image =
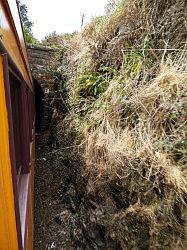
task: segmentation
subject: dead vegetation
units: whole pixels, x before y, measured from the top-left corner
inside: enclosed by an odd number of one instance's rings
[[[185,175],[186,161],[186,152],[181,144],[186,144],[185,133],[186,112],[184,106],[185,102],[186,82],[186,73],[175,66],[162,65],[157,77],[145,86],[141,85],[138,87],[132,83],[129,83],[127,93],[125,90],[125,95],[117,95],[119,88],[125,89],[122,82],[117,86],[116,81],[110,83],[115,86],[109,86],[105,92],[97,101],[97,110],[88,115],[84,133],[84,153],[86,164],[85,174],[89,176],[88,187],[87,192],[102,197],[102,204],[99,205],[100,208],[107,206],[108,199],[114,199],[112,205],[114,210],[112,213],[106,210],[102,219],[97,221],[97,223],[104,223],[111,233],[114,239],[120,242],[122,248],[127,249],[138,246],[144,238],[149,238],[149,247],[153,249],[160,239],[160,245],[165,244],[170,244],[177,247],[181,244],[178,240],[183,238],[184,234],[183,228],[184,220],[182,213],[185,206],[185,197],[187,192],[187,188]],[[180,156],[175,155],[175,147],[180,144],[184,151]],[[146,225],[146,233],[144,232],[142,236],[139,235],[140,231]],[[135,245],[129,246],[128,245],[132,238]],[[107,189],[113,189],[112,194],[108,193]],[[136,230],[137,234],[130,231]],[[117,204],[114,202],[117,196]],[[164,237],[163,231],[167,232]],[[136,228],[131,230],[131,226]],[[116,210],[115,206],[120,208]],[[136,226],[136,218],[138,222]]]
[[[61,131],[67,134],[74,130],[74,142],[77,146],[71,145],[75,150],[74,158],[79,153],[83,155],[84,160],[78,168],[85,181],[84,192],[74,217],[75,221],[72,237],[78,246],[87,249],[185,249],[185,224],[187,185],[186,181],[187,153],[186,125],[187,101],[186,42],[186,36],[184,4],[182,0],[173,1],[149,0],[120,1],[111,14],[95,19],[86,27],[84,31],[71,39],[64,55],[66,62],[59,70],[66,75],[67,82],[65,88],[68,93],[68,100],[66,104],[69,111],[62,123]],[[62,150],[59,142],[59,151]]]

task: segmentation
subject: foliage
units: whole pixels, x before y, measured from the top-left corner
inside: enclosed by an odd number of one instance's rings
[[[29,31],[29,28],[25,26],[24,28],[23,26],[24,34],[24,35],[26,43],[31,44],[37,44],[38,42],[39,41],[35,38],[34,38],[33,34]]]
[[[61,34],[57,34],[56,31],[55,31],[50,34],[48,34],[42,42],[43,45],[48,46],[54,48],[60,48],[65,47],[67,43],[71,40],[71,38],[77,34],[77,32],[73,32],[72,34],[67,33]]]
[[[114,11],[116,7],[121,1],[119,0],[110,0],[107,4],[105,8],[106,8],[106,14],[109,15]]]
[[[106,84],[107,84],[106,80],[103,75],[101,75],[96,72],[97,73],[89,72],[85,72],[82,76],[81,74],[77,80],[77,87],[76,91],[79,96],[84,97],[97,97],[102,93],[103,93],[106,88]]]
[[[26,43],[33,44],[39,43],[38,42],[36,38],[35,39],[33,34],[32,32],[33,22],[30,21],[28,17],[28,10],[26,5],[21,3],[21,1],[19,0],[17,0],[18,8],[19,6],[20,15],[23,27],[24,34]]]
[[[117,72],[116,72],[115,68],[110,67],[102,64],[98,70],[99,71],[92,72],[94,71],[85,71],[78,76],[75,82],[75,88],[77,96],[78,98],[78,96],[87,98],[92,97],[98,98],[100,95],[104,93],[107,87],[110,80],[115,76]]]
[[[118,1],[111,9],[107,16],[97,17],[75,38],[70,39],[66,56],[68,62],[62,71],[67,77],[66,89],[68,93],[67,103],[69,112],[61,127],[76,128],[77,133],[76,144],[80,141],[79,147],[75,147],[75,151],[81,152],[84,158],[85,165],[81,165],[82,171],[81,175],[86,176],[87,180],[84,197],[81,202],[79,212],[84,211],[83,218],[86,216],[92,219],[83,220],[82,226],[86,229],[82,234],[91,234],[90,225],[103,228],[104,235],[120,245],[117,249],[181,249],[185,231],[185,221],[187,189],[186,168],[187,164],[186,119],[186,59],[184,49],[186,45],[186,38],[183,34],[185,29],[183,1],[141,0]],[[168,48],[175,48],[171,52]]]

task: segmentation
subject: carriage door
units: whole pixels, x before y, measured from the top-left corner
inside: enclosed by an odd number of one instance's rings
[[[4,55],[4,77],[6,92],[6,100],[8,109],[9,125],[9,136],[11,155],[12,174],[14,197],[16,220],[18,238],[19,248],[21,250],[25,250],[27,242],[29,235],[29,228],[28,228],[30,217],[30,211],[31,184],[31,147],[33,139],[34,125],[34,96],[27,86],[17,73],[9,67],[6,57]]]

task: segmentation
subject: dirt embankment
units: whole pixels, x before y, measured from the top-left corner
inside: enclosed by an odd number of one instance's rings
[[[61,108],[52,124],[48,141],[49,157],[47,161],[49,165],[50,173],[45,173],[53,176],[51,189],[58,205],[58,212],[54,212],[55,206],[47,209],[50,215],[49,219],[51,223],[56,223],[59,231],[55,237],[55,245],[68,249],[82,249],[185,249],[186,211],[187,183],[186,179],[187,155],[186,122],[186,97],[187,90],[186,79],[186,32],[184,6],[185,1],[181,0],[174,1],[148,0],[143,1],[132,0],[119,2],[115,8],[106,16],[94,18],[81,34],[76,34],[68,40],[61,56],[61,65],[58,70],[63,80],[63,84],[59,85],[59,90],[64,93]],[[61,242],[60,234],[64,229],[68,233]],[[50,229],[54,228],[52,224],[48,224]],[[64,243],[65,237],[69,242]]]

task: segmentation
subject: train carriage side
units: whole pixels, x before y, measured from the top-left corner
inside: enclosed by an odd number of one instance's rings
[[[35,114],[34,101],[34,89],[28,63],[27,56],[19,13],[16,2],[16,0],[0,0],[0,113],[1,117],[0,124],[0,250],[29,250],[33,248],[33,183],[34,161],[34,118]]]

